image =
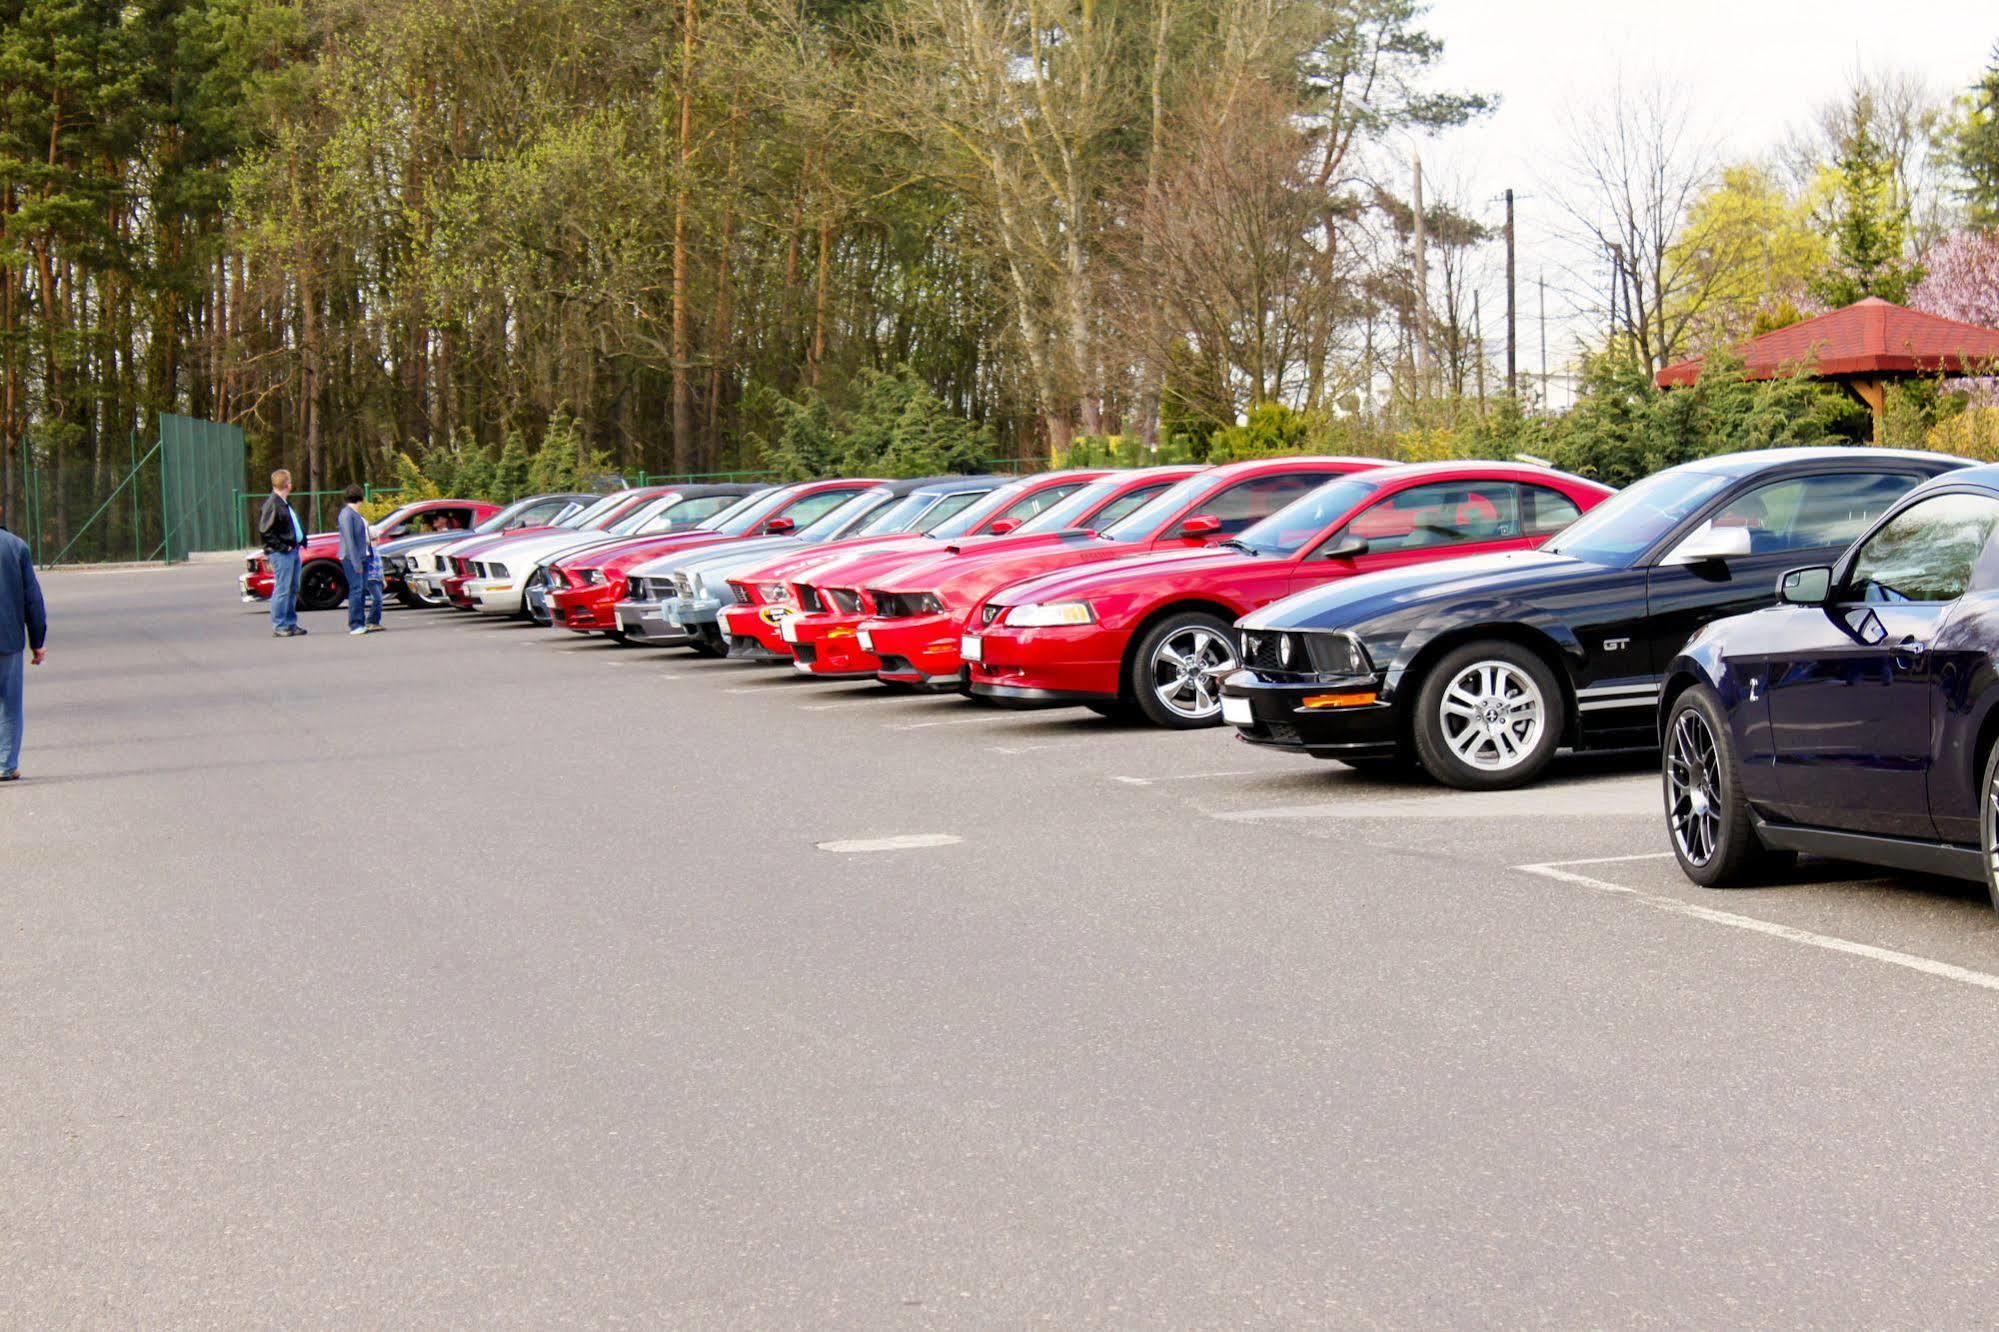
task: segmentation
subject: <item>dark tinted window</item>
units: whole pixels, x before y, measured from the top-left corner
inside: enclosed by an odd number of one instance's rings
[[[1751,532],[1751,554],[1843,546],[1849,543],[1915,484],[1916,478],[1901,474],[1856,473],[1802,477],[1764,485],[1731,501],[1710,521],[1714,527],[1746,527]]]
[[[1221,519],[1221,534],[1234,535],[1245,530],[1252,524],[1284,507],[1294,499],[1332,479],[1330,474],[1322,472],[1266,475],[1241,482],[1222,491],[1188,517],[1208,515]]]
[[[1936,602],[1957,599],[1970,584],[1972,569],[1999,525],[1999,500],[1972,494],[1948,494],[1916,503],[1874,533],[1859,550],[1848,578],[1849,598],[1872,602]]]
[[[816,493],[798,501],[782,511],[781,516],[792,519],[795,529],[802,529],[854,496],[858,492],[850,490],[831,490]]]
[[[1370,554],[1511,539],[1521,535],[1514,485],[1503,482],[1449,482],[1412,487],[1384,498],[1348,522],[1345,533],[1368,540]]]
[[[1164,491],[1169,483],[1163,482],[1157,485],[1138,489],[1118,498],[1089,520],[1092,527],[1100,529],[1124,517]]]
[[[934,529],[982,498],[986,492],[962,492],[946,496],[924,512],[917,526],[917,530],[928,532]]]
[[[1567,496],[1548,488],[1535,485],[1520,486],[1523,511],[1523,531],[1530,536],[1548,536],[1560,531],[1580,516],[1580,507]]]

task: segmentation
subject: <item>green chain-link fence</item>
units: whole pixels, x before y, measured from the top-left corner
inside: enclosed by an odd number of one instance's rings
[[[235,542],[230,500],[243,483],[246,451],[241,428],[162,413],[156,437],[149,441],[134,431],[120,448],[100,447],[92,458],[71,458],[31,432],[27,441],[21,487],[23,511],[14,528],[29,544],[37,562],[45,565],[139,561],[183,562],[193,550],[227,549]]]

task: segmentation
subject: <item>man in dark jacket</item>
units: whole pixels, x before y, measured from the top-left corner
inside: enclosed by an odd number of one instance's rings
[[[272,492],[265,501],[259,517],[259,533],[273,572],[274,584],[270,613],[274,637],[304,636],[308,632],[297,623],[296,606],[300,565],[299,549],[304,543],[304,529],[288,500],[293,485],[289,470],[280,469],[272,474]]]
[[[18,780],[24,724],[24,666],[27,659],[38,666],[44,662],[47,627],[45,607],[27,544],[0,526],[0,783]]]
[[[351,636],[380,631],[383,606],[381,567],[370,527],[360,509],[366,492],[361,485],[348,485],[344,495],[345,502],[338,517],[340,555],[348,585],[348,623]]]

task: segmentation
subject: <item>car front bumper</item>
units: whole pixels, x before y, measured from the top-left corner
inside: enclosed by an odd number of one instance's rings
[[[879,659],[878,678],[900,684],[957,685],[964,661],[959,653],[963,627],[958,617],[940,612],[892,619],[871,618],[863,621],[856,632],[859,646]]]
[[[690,636],[677,626],[663,619],[660,613],[662,603],[625,601],[617,603],[615,610],[618,629],[631,641],[662,645],[675,645],[688,643]]]
[[[505,579],[472,579],[465,584],[464,593],[473,608],[483,613],[506,615],[519,614],[523,608],[522,590],[518,580],[510,577]]]
[[[781,637],[780,624],[791,613],[787,607],[767,605],[734,605],[723,610],[720,621],[724,635],[729,644],[730,659],[779,664],[793,661],[791,648]]]
[[[1393,703],[1379,700],[1377,679],[1371,675],[1307,682],[1290,679],[1272,680],[1250,670],[1236,670],[1222,681],[1224,718],[1236,728],[1239,738],[1247,742],[1327,758],[1375,758],[1396,756],[1401,747],[1400,715]]]
[[[581,588],[562,588],[547,596],[548,614],[552,625],[581,633],[609,632],[618,628],[614,589],[608,585],[594,585]]]
[[[789,616],[784,620],[780,631],[794,658],[794,668],[802,673],[823,678],[873,677],[879,669],[879,659],[859,646],[857,633],[863,617],[858,614],[814,613]]]
[[[996,698],[1047,703],[1100,701],[1118,697],[1126,635],[1095,625],[1042,628],[1013,628],[1002,626],[966,631],[960,644],[977,639],[976,655],[963,653],[969,669],[969,687],[973,693]]]

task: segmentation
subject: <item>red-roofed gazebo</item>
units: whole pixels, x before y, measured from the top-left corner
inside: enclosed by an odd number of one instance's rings
[[[1799,373],[1843,384],[1873,410],[1875,439],[1879,440],[1887,383],[1900,379],[1936,376],[1990,375],[1999,364],[1999,330],[1939,317],[1871,297],[1854,304],[1788,326],[1738,344],[1746,379],[1767,379]],[[1655,382],[1663,388],[1691,385],[1699,378],[1704,360],[1696,358],[1660,369]]]

